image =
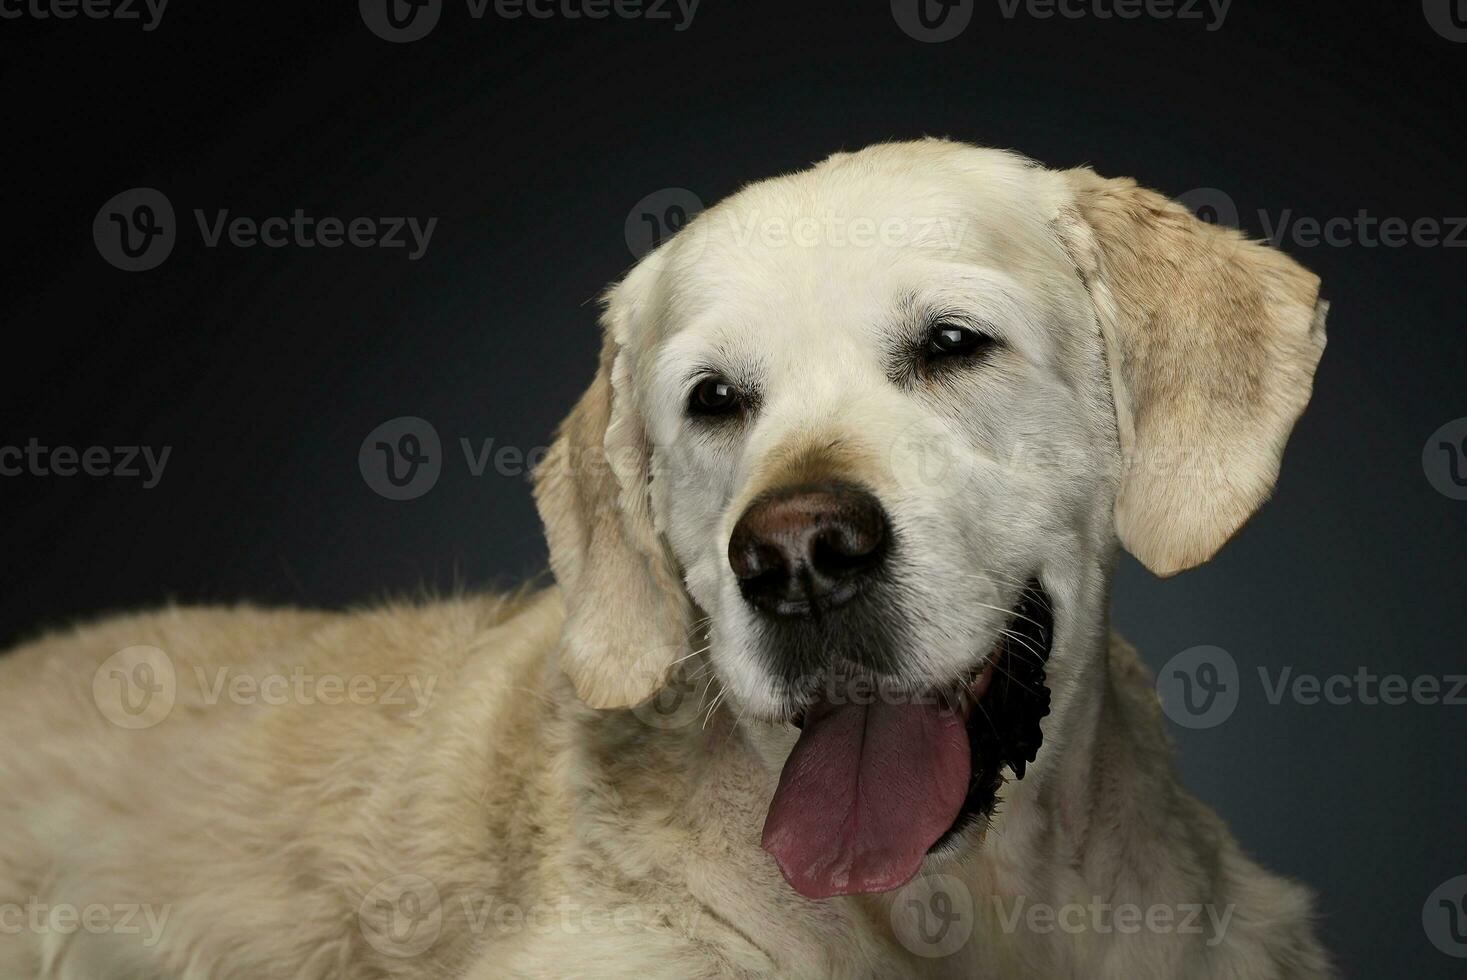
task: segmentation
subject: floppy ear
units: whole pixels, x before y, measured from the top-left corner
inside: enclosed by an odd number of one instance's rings
[[[590,387],[561,426],[552,447],[536,472],[535,500],[546,531],[552,568],[564,596],[567,612],[561,643],[561,664],[583,701],[597,708],[627,707],[643,702],[663,686],[684,645],[689,618],[687,596],[670,553],[654,525],[650,501],[650,446],[630,389],[630,367],[621,343],[631,307],[626,284],[611,293],[604,319],[605,337],[597,373]]]
[[[1325,303],[1318,301],[1319,279],[1285,255],[1234,230],[1200,221],[1183,206],[1127,180],[1105,180],[1087,168],[1064,174],[1074,194],[1079,263],[1098,313],[1109,364],[1124,466],[1114,514],[1121,544],[1156,574],[1170,575],[1209,560],[1271,494],[1288,434],[1309,400],[1314,372],[1325,346]]]

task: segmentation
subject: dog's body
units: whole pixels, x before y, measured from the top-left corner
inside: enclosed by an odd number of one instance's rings
[[[1331,970],[1312,934],[1308,894],[1252,865],[1214,816],[1177,786],[1152,686],[1133,652],[1109,635],[1106,608],[1117,537],[1155,569],[1169,573],[1206,559],[1266,495],[1324,342],[1313,278],[1278,255],[1195,221],[1154,195],[1083,172],[1056,174],[1006,155],[931,142],[879,148],[744,192],[725,213],[879,206],[910,191],[906,214],[957,214],[960,188],[1006,219],[966,240],[840,252],[824,241],[794,255],[709,233],[655,253],[613,295],[601,373],[544,465],[537,492],[559,585],[533,596],[458,600],[351,614],[198,609],[127,618],[45,638],[0,662],[0,979],[658,977],[1325,978]],[[981,354],[948,312],[938,325],[961,357],[905,375],[892,366],[893,342],[839,334],[891,286],[902,310],[920,309],[934,276],[943,309],[981,309]],[[932,764],[932,792],[888,764],[880,777],[905,792],[857,786],[850,811],[903,825],[826,837],[808,812],[841,792],[841,768],[887,762],[829,736],[839,718],[886,727],[896,758],[961,757],[962,772]],[[1033,654],[1045,686],[1043,744],[988,760],[977,722],[992,708],[993,669]],[[846,559],[885,569],[859,589],[820,585],[813,566],[770,587],[771,557],[814,512]],[[813,688],[782,657],[829,681],[828,646],[907,697],[961,682],[966,723],[946,700],[852,705]],[[943,474],[912,484],[904,432],[949,431]],[[726,306],[758,289],[784,290],[736,325],[709,326],[719,288]],[[1031,606],[1034,596],[1049,616],[1039,649],[1004,646]],[[1227,474],[1153,465],[1163,448],[1226,458]],[[662,703],[658,690],[702,691],[715,682],[728,697]],[[945,604],[911,612],[927,578],[945,582]],[[818,605],[819,643],[788,633]],[[816,487],[771,519],[789,487]],[[812,340],[831,345],[826,361],[802,360]],[[1197,374],[1196,359],[1210,357],[1226,379]],[[135,681],[159,702],[125,700]],[[861,634],[838,632],[860,610]],[[741,337],[758,355],[737,364]],[[780,312],[780,334],[759,333]]]
[[[662,730],[627,712],[592,712],[579,704],[553,662],[564,609],[554,589],[522,602],[479,599],[338,615],[242,610],[178,610],[117,620],[44,640],[9,656],[0,706],[5,788],[0,890],[6,904],[152,906],[157,934],[139,912],[136,933],[14,932],[0,940],[0,977],[81,980],[109,977],[322,980],[381,976],[493,978],[935,977],[972,978],[1300,978],[1325,976],[1325,960],[1311,936],[1308,895],[1249,862],[1213,814],[1177,787],[1151,684],[1130,649],[1115,641],[1097,740],[1075,763],[1095,774],[1087,797],[1009,798],[989,848],[950,870],[971,890],[972,917],[951,927],[972,932],[958,954],[928,958],[907,950],[893,930],[889,897],[847,898],[815,907],[790,890],[756,842],[774,777],[725,711]],[[260,679],[301,663],[319,675],[438,678],[430,709],[410,718],[417,705],[289,705],[205,703],[221,669]],[[122,737],[91,703],[94,672],[113,652],[139,643],[177,651],[178,700],[166,723]],[[1094,922],[1095,906],[1175,909],[1171,932]],[[1075,909],[1068,924],[1034,929],[1034,908]],[[399,922],[372,927],[374,888]]]

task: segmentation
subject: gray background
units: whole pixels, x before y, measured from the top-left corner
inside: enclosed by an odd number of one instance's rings
[[[9,326],[0,396],[0,445],[172,446],[163,481],[26,475],[1,478],[0,639],[8,644],[77,617],[174,600],[350,605],[396,594],[508,585],[544,571],[543,545],[523,476],[468,473],[458,439],[529,449],[541,445],[591,374],[597,346],[592,298],[633,261],[625,229],[647,195],[682,187],[710,203],[748,181],[876,140],[936,134],[1018,149],[1053,165],[1085,164],[1237,209],[1239,224],[1260,237],[1283,217],[1447,218],[1464,214],[1462,96],[1467,44],[1453,40],[1448,5],[1235,2],[1219,30],[1197,20],[1005,17],[997,1],[977,4],[961,36],[936,45],[906,35],[886,0],[784,3],[705,0],[687,30],[644,19],[474,19],[451,1],[433,33],[411,45],[388,44],[367,30],[353,3],[174,4],[155,31],[116,21],[0,20],[0,321]],[[1334,311],[1314,402],[1294,435],[1276,497],[1215,563],[1167,583],[1124,561],[1116,586],[1115,619],[1156,669],[1193,646],[1221,647],[1239,666],[1236,710],[1215,728],[1174,727],[1184,778],[1264,864],[1306,881],[1320,892],[1324,934],[1352,977],[1460,977],[1463,965],[1428,942],[1421,909],[1434,888],[1467,871],[1462,832],[1467,706],[1269,703],[1257,669],[1440,676],[1462,671],[1462,545],[1467,504],[1434,490],[1423,461],[1445,473],[1432,433],[1466,414],[1462,249],[1439,246],[1373,247],[1356,240],[1329,246],[1290,236],[1282,246],[1323,276]],[[440,217],[425,258],[410,263],[400,250],[206,249],[192,223],[193,208],[285,216],[298,207],[316,215]],[[181,222],[172,255],[150,272],[119,272],[93,246],[92,222],[106,200],[135,186],[162,190]],[[362,439],[400,415],[429,419],[443,440],[442,476],[424,497],[396,502],[373,493],[357,467]]]

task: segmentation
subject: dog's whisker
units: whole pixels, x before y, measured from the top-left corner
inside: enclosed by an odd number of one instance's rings
[[[713,715],[728,693],[728,689],[722,686],[719,692],[710,705],[704,717],[701,728],[706,729],[711,720]]]
[[[1036,657],[1042,663],[1046,658],[1044,651],[1033,645],[1029,639],[1018,633],[1005,628],[1000,630],[1001,634],[1008,639],[1022,646],[1024,650]]]
[[[1017,619],[1021,619],[1034,625],[1042,628],[1046,625],[1014,609],[1007,609],[974,600],[972,604],[979,607],[1002,613]]]
[[[711,651],[711,644],[700,649],[695,650],[688,654],[675,660],[671,666],[674,667],[686,661]]]
[[[1012,683],[1017,686],[1026,693],[1036,697],[1039,696],[1039,692],[1033,689],[1018,679],[1015,675],[1000,664],[995,663],[995,670],[1000,673]]]

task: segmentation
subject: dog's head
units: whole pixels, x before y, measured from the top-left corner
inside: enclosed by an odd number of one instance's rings
[[[1305,405],[1325,339],[1316,278],[1276,251],[1196,219],[1184,208],[1127,180],[1106,180],[1088,170],[1052,171],[1008,153],[928,140],[836,156],[806,172],[753,185],[707,212],[637,267],[608,295],[601,369],[541,468],[536,493],[569,612],[561,661],[583,699],[597,707],[630,706],[652,696],[705,637],[712,668],[741,716],[752,724],[800,727],[765,824],[765,843],[795,888],[811,896],[891,889],[910,877],[933,847],[960,847],[981,828],[1004,779],[1045,773],[1080,718],[1103,655],[1104,606],[1117,540],[1154,571],[1168,575],[1207,560],[1269,495],[1288,433]]]

